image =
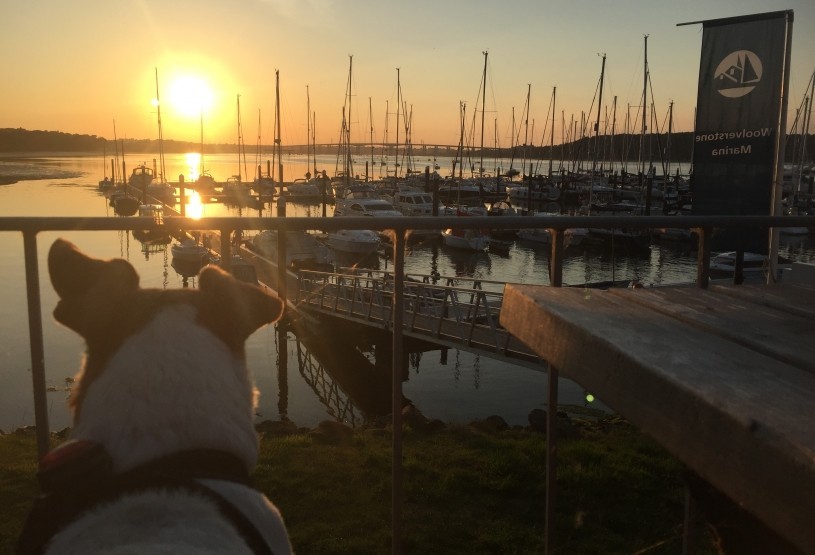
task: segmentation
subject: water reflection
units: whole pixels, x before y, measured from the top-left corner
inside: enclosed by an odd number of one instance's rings
[[[288,352],[283,341],[290,340],[295,342],[298,367],[300,374],[325,407],[330,416],[352,426],[358,426],[391,413],[391,373],[389,364],[376,364],[375,360],[389,360],[381,350],[383,345],[373,347],[374,352],[365,352],[372,346],[359,341],[360,334],[352,332],[346,333],[334,327],[322,323],[309,326],[308,330],[298,326],[296,333],[292,330],[279,336],[278,353]],[[287,355],[278,356],[279,385],[280,395],[279,406],[281,420],[287,417],[287,387],[285,383],[288,364]]]

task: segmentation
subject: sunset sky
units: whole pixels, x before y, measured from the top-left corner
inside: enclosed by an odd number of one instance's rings
[[[369,140],[372,126],[375,142],[384,140],[386,103],[389,111],[388,140],[395,140],[398,67],[403,100],[412,112],[412,143],[458,144],[460,127],[460,102],[466,102],[466,126],[470,128],[477,105],[480,126],[479,89],[486,50],[488,58],[484,144],[510,146],[514,107],[516,127],[523,121],[528,85],[531,89],[528,125],[531,143],[540,145],[549,114],[553,88],[557,86],[555,140],[560,141],[562,120],[597,118],[592,103],[600,75],[602,53],[607,54],[602,120],[617,96],[617,131],[623,131],[628,110],[635,119],[642,96],[644,35],[648,35],[648,59],[659,127],[666,126],[669,101],[674,100],[674,130],[692,131],[702,32],[701,25],[676,27],[680,23],[788,9],[795,10],[789,104],[791,117],[802,101],[815,63],[815,0],[506,0],[502,1],[278,0],[3,0],[0,4],[2,68],[0,127],[53,130],[113,138],[113,121],[119,138],[157,139],[155,70],[158,75],[164,138],[199,141],[202,115],[205,142],[237,142],[237,94],[240,98],[243,137],[248,149],[255,146],[260,131],[264,145],[272,143],[275,100],[275,69],[280,71],[280,106],[283,145],[307,142],[307,86],[316,123],[316,142],[338,141],[349,68],[349,55],[353,55],[351,140]],[[527,126],[520,127],[521,142]]]

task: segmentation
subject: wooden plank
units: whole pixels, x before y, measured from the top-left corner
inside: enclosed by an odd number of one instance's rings
[[[506,286],[501,323],[567,377],[579,383],[663,444],[666,448],[717,487],[801,548],[812,550],[811,520],[815,507],[815,428],[811,424],[815,415],[815,375],[725,339],[608,292],[534,286]]]
[[[780,309],[815,321],[815,284],[796,284],[781,284],[772,286],[752,285],[711,285],[710,290],[725,294],[737,298],[749,298],[754,302]]]
[[[746,289],[742,286],[730,286],[744,291],[744,295],[728,296],[719,289],[705,290],[685,288],[611,289],[609,293],[627,301],[637,303],[710,333],[719,335],[754,350],[815,374],[815,343],[812,339],[815,332],[815,321],[790,312],[776,304],[762,302],[762,289]]]

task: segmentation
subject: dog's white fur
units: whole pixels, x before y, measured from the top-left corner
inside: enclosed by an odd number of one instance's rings
[[[175,304],[163,309],[148,325],[127,340],[109,362],[107,370],[91,384],[82,407],[82,416],[72,433],[72,438],[102,443],[113,458],[115,472],[126,471],[148,461],[180,450],[205,448],[218,449],[238,455],[250,471],[257,460],[258,441],[252,422],[257,393],[241,360],[237,360],[227,347],[206,328],[196,323],[196,310],[189,304]],[[200,360],[200,367],[190,367],[183,362],[191,359]],[[207,370],[218,367],[217,372]]]
[[[126,338],[105,364],[103,370],[85,389],[71,438],[103,444],[112,458],[115,472],[127,471],[141,464],[175,452],[194,449],[215,449],[236,455],[251,472],[258,456],[258,439],[252,423],[258,395],[243,358],[200,321],[197,307],[184,301],[161,307],[148,323]],[[243,539],[210,499],[193,492],[153,490],[127,496],[87,512],[52,538],[47,550],[48,554],[131,553],[171,554],[202,553],[252,553]],[[256,527],[276,555],[292,552],[280,512],[264,495],[240,484],[217,480],[199,480],[236,506]],[[63,299],[76,293],[61,291]]]

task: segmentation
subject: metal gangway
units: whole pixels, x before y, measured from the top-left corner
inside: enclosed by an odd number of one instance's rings
[[[499,323],[505,283],[473,278],[418,274],[405,274],[403,292],[403,335],[448,347],[462,349],[539,370],[543,369],[540,359],[526,346],[505,330]],[[392,272],[360,268],[344,268],[335,273],[319,271],[300,270],[295,305],[297,309],[311,314],[339,318],[387,331],[393,331],[394,289],[394,276]]]

